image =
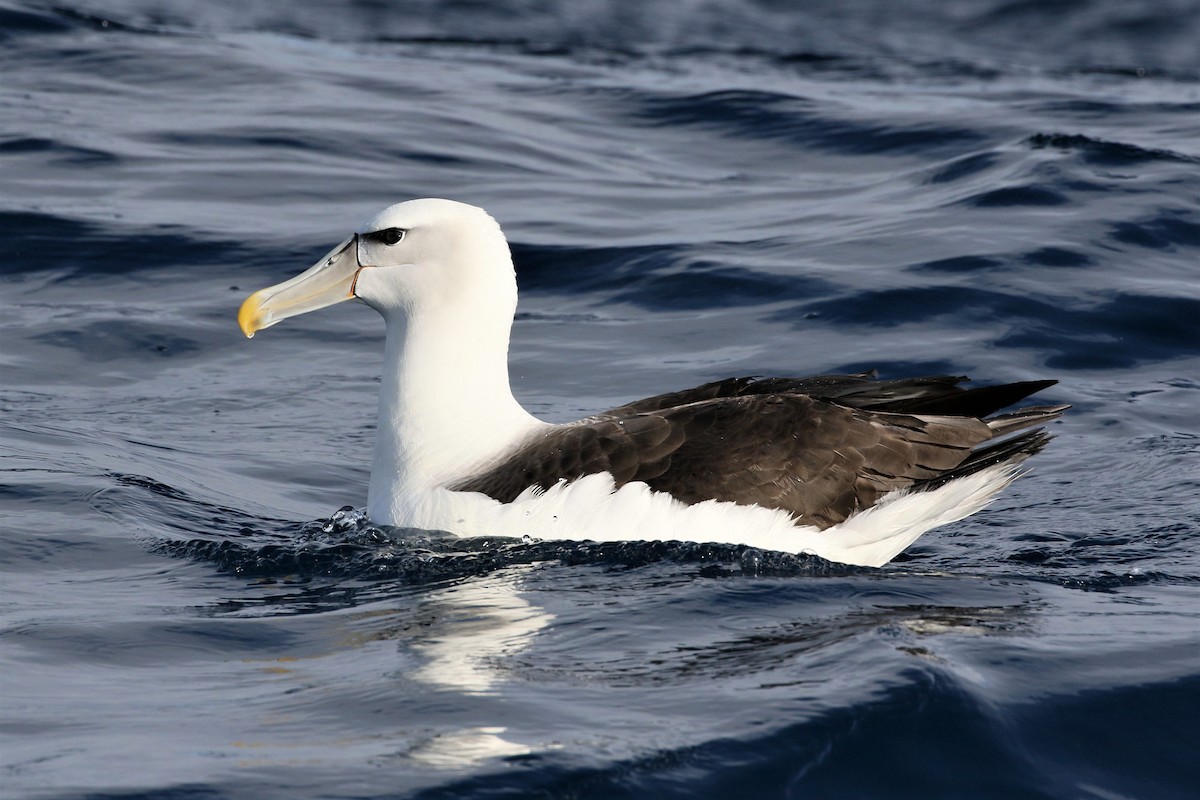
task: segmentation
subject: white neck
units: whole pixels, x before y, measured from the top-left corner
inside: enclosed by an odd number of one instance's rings
[[[386,343],[375,448],[368,498],[368,514],[379,523],[399,519],[396,503],[423,491],[451,484],[494,460],[536,429],[549,426],[526,412],[511,394],[507,358],[513,308],[484,297],[480,302],[386,314]]]

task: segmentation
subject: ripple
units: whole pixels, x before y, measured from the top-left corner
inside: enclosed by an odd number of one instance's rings
[[[1177,246],[1192,247],[1200,247],[1200,224],[1184,218],[1185,213],[1172,209],[1162,209],[1160,213],[1138,222],[1122,222],[1114,224],[1110,230],[1109,236],[1118,242],[1156,250],[1171,250]]]
[[[1029,347],[1052,352],[1045,362],[1047,366],[1065,369],[1103,369],[1128,368],[1141,363],[1194,356],[1200,337],[1200,299],[1125,294],[1092,308],[1046,310],[1041,321],[1020,328],[998,340],[996,345],[1004,347]]]
[[[26,155],[34,153],[45,153],[50,155],[49,163],[53,163],[80,166],[99,166],[114,163],[120,160],[117,156],[111,153],[95,149],[68,145],[51,139],[30,137],[8,139],[0,143],[0,155]]]
[[[754,306],[790,300],[801,300],[829,291],[827,282],[793,274],[781,275],[741,267],[727,266],[693,255],[689,246],[661,246],[598,248],[516,245],[512,247],[521,292],[604,293],[606,303],[626,303],[652,310],[692,310]],[[743,254],[753,254],[753,245],[741,248]]]
[[[924,152],[981,140],[983,136],[975,131],[943,125],[920,124],[907,126],[874,124],[827,117],[817,112],[817,105],[811,99],[774,93],[741,90],[713,92],[681,97],[663,98],[645,102],[639,116],[644,120],[656,124],[697,128],[740,138],[780,140],[799,146],[803,145],[851,155],[886,153],[891,154]]]
[[[1046,187],[1033,184],[1013,186],[990,190],[970,197],[965,202],[976,207],[987,208],[1025,206],[1039,207],[1064,205],[1070,202],[1064,194]]]
[[[1000,154],[995,152],[983,152],[955,159],[938,167],[927,179],[930,184],[947,183],[969,178],[995,167],[1000,161]]]
[[[37,12],[7,7],[0,7],[0,41],[18,39],[27,34],[40,35],[62,33],[71,29],[71,26],[65,23],[56,15],[44,12]]]
[[[914,272],[955,273],[968,273],[981,272],[993,270],[1006,266],[1006,261],[992,256],[976,255],[963,255],[915,264],[906,268]]]
[[[251,259],[252,245],[246,242],[205,238],[181,226],[160,226],[146,230],[92,220],[84,221],[59,215],[30,211],[2,210],[0,214],[0,230],[8,233],[0,250],[6,274],[34,274],[42,272],[57,274],[59,280],[106,277],[179,268],[184,259],[190,265],[225,265]]]
[[[1090,266],[1095,263],[1094,259],[1085,253],[1059,247],[1045,247],[1027,253],[1022,256],[1022,260],[1026,263],[1034,265],[1053,267],[1081,267]]]
[[[89,323],[76,328],[33,335],[29,339],[69,351],[95,363],[101,363],[143,357],[170,358],[200,354],[202,346],[200,342],[156,325],[121,320]]]
[[[1027,141],[1034,149],[1050,148],[1079,153],[1085,163],[1104,166],[1127,166],[1146,162],[1165,161],[1196,164],[1200,163],[1200,158],[1162,149],[1150,149],[1124,143],[1107,141],[1077,134],[1039,134],[1030,137]]]

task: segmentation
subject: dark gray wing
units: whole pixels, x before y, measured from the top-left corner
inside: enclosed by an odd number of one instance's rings
[[[859,410],[801,394],[751,394],[706,400],[618,417],[614,412],[558,428],[527,443],[503,462],[450,488],[483,493],[508,503],[530,486],[548,487],[594,473],[610,472],[617,486],[640,480],[689,504],[712,499],[786,510],[800,522],[825,528],[876,502],[882,495],[951,473],[970,459],[973,448],[993,437],[987,424],[973,417],[926,417]]]
[[[855,408],[913,414],[964,415],[980,418],[1006,407],[1056,383],[1052,380],[1030,381],[965,389],[960,384],[969,380],[964,376],[927,376],[894,380],[878,380],[873,372],[843,375],[826,375],[798,378],[772,378],[738,377],[711,382],[689,389],[642,399],[597,415],[590,419],[616,419],[712,399],[771,394],[801,394]]]

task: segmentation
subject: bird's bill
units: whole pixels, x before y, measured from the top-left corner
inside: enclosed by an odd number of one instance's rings
[[[244,301],[238,313],[239,327],[249,339],[257,332],[285,319],[354,298],[355,283],[360,268],[357,255],[356,236],[352,236],[337,246],[308,270],[285,282],[257,291]]]

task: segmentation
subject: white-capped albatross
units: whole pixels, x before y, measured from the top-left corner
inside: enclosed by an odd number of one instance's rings
[[[356,297],[378,311],[386,322],[385,356],[367,512],[375,523],[471,535],[530,536],[544,539],[599,540],[681,540],[747,545],[820,557],[849,564],[881,566],[932,527],[958,520],[978,510],[1015,477],[1020,463],[1043,447],[1050,436],[1035,426],[1059,416],[1066,406],[1032,406],[999,416],[994,413],[1054,383],[1042,380],[963,390],[961,376],[882,381],[868,375],[723,380],[642,400],[568,424],[550,424],[534,418],[514,399],[509,382],[507,356],[517,297],[515,271],[507,242],[497,222],[480,208],[443,199],[420,199],[394,205],[382,211],[303,274],[246,298],[238,322],[247,336],[292,316]]]

